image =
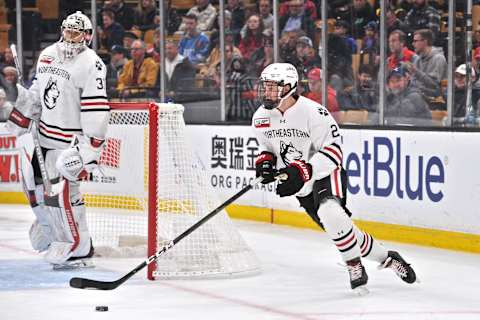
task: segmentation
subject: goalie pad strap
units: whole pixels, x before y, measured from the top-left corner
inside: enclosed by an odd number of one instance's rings
[[[23,115],[18,109],[14,108],[13,109],[8,120],[9,120],[18,126],[25,129],[28,129],[31,121],[32,120],[28,118]]]

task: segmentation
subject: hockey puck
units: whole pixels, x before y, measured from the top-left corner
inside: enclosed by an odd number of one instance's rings
[[[96,311],[103,312],[108,311],[108,306],[96,306],[95,309]]]

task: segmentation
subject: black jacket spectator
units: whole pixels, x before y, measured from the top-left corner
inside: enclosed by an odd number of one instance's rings
[[[292,31],[294,30],[285,30],[285,28],[289,22],[290,19],[294,19],[296,18],[300,19],[300,30],[303,30],[310,39],[314,39],[315,26],[313,21],[305,14],[300,15],[302,16],[291,16],[290,11],[287,15],[280,17],[279,22],[279,28],[280,32]]]
[[[102,14],[103,22],[103,29],[100,35],[101,44],[105,49],[109,50],[115,45],[119,45],[119,46],[123,45],[124,28],[119,23],[115,21],[115,17],[113,12],[109,10],[105,10]]]
[[[104,6],[103,10],[110,10],[114,12],[116,21],[123,26],[125,30],[131,29],[134,23],[134,12],[130,7],[125,4],[123,0],[110,1],[110,2]]]
[[[155,29],[156,26],[154,22],[157,11],[156,8],[155,1],[150,0],[148,6],[143,6],[143,1],[139,1],[138,7],[134,10],[134,24],[139,30],[143,31],[151,29]]]
[[[441,45],[440,32],[440,27],[441,17],[439,13],[436,9],[431,6],[427,5],[427,0],[422,0],[424,1],[423,5],[416,2],[414,3],[414,7],[408,12],[405,18],[405,25],[408,32],[412,33],[417,30],[422,29],[429,29],[432,31],[435,45]]]

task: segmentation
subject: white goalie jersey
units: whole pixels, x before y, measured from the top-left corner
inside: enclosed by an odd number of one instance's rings
[[[87,48],[72,59],[62,60],[58,50],[58,42],[42,50],[37,63],[36,75],[30,90],[35,92],[42,107],[41,117],[39,124],[39,140],[42,147],[50,149],[66,149],[73,139],[74,135],[83,135],[100,139],[104,139],[108,122],[109,108],[106,92],[106,68],[103,62],[93,50]]]
[[[252,127],[260,145],[260,151],[269,151],[277,157],[277,170],[286,167],[293,160],[302,160],[311,164],[313,177],[296,196],[306,195],[311,192],[311,186],[315,180],[321,179],[329,175],[336,169],[342,166],[342,139],[338,125],[326,108],[310,99],[300,96],[295,104],[283,113],[277,108],[270,110],[260,106],[252,118]]]

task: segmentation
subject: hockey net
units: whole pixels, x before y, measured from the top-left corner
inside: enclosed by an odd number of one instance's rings
[[[107,133],[106,144],[101,156],[99,172],[94,174],[92,181],[83,184],[87,213],[87,220],[96,250],[101,256],[131,257],[152,255],[168,241],[173,239],[215,208],[220,204],[208,182],[206,171],[196,159],[187,142],[183,114],[183,106],[174,104],[112,103],[112,110]],[[255,255],[244,241],[225,212],[221,212],[180,242],[148,267],[148,278],[174,278],[215,277],[256,274],[259,270],[259,264]]]

